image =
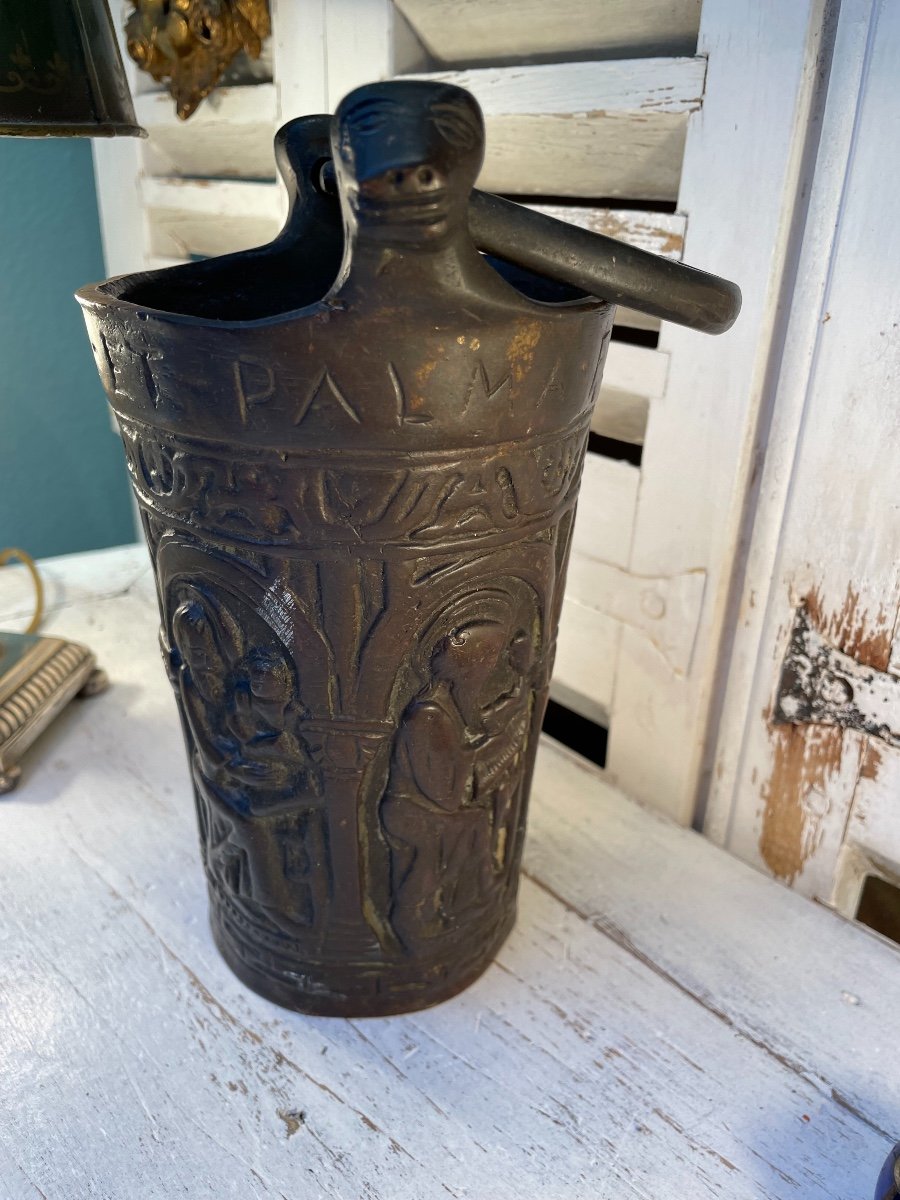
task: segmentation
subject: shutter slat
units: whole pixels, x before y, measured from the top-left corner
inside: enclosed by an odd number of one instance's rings
[[[573,537],[569,575],[563,607],[551,692],[555,699],[592,720],[605,724],[611,706],[614,669],[620,623],[594,608],[595,595],[578,569],[590,554],[602,550],[604,561],[620,568],[627,562],[637,501],[640,472],[637,467],[593,454],[587,454]]]
[[[261,84],[253,86],[239,86],[217,89],[187,122],[178,121],[173,112],[171,97],[162,92],[135,97],[135,110],[139,121],[148,131],[149,141],[145,148],[145,170],[148,175],[272,179],[275,175],[273,138],[277,122],[277,92],[275,84]]]
[[[615,341],[610,344],[602,381],[591,424],[594,432],[613,439],[639,445],[643,444],[649,409],[652,402],[664,394],[668,367],[668,355],[658,350]]]
[[[421,74],[409,78],[442,80],[470,89],[483,108],[487,126],[487,153],[479,184],[486,189],[514,195],[545,194],[581,197],[625,197],[672,201],[677,195],[688,115],[701,105],[706,61],[701,58],[661,58],[490,68]]]
[[[396,0],[397,5],[437,63],[445,64],[507,61],[526,57],[558,60],[636,55],[693,53],[696,46],[702,0],[599,0],[489,0],[457,0],[450,17],[445,0]]]
[[[194,180],[148,177],[141,180],[141,194],[148,218],[151,251],[157,255],[188,258],[192,255],[217,256],[263,244],[271,240],[281,228],[286,210],[286,196],[278,184],[240,180]]]

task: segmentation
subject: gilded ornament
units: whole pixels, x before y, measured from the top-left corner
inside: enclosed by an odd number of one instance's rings
[[[264,39],[270,35],[271,26],[267,0],[131,0],[135,10],[128,18],[125,28],[128,51],[133,60],[157,82],[165,82],[176,103],[177,117],[186,121],[216,86],[227,68],[242,49],[252,58],[259,58]]]

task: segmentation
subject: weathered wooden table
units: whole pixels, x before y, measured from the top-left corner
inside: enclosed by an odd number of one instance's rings
[[[158,657],[153,585],[143,549],[130,548],[46,562],[49,614],[44,629],[89,642],[114,681],[107,694],[72,706],[26,757],[20,789],[0,803],[0,1197],[4,1200],[136,1200],[361,1197],[419,1200],[445,1195],[483,1200],[824,1198],[869,1200],[881,1161],[900,1130],[900,953],[897,948],[760,876],[698,837],[628,802],[592,767],[548,741],[539,756],[518,926],[496,964],[463,997],[414,1016],[368,1021],[313,1019],[285,1012],[248,992],[226,969],[211,943],[190,791],[174,704]],[[0,572],[0,624],[15,629],[30,606],[27,584],[17,568]]]

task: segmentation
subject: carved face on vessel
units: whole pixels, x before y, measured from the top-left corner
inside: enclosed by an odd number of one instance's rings
[[[480,109],[469,94],[454,86],[419,81],[393,82],[385,85],[375,84],[358,89],[346,97],[337,110],[334,153],[343,193],[350,202],[350,220],[364,227],[367,234],[385,241],[437,241],[465,220],[469,194],[480,168],[484,150],[484,126]]]
[[[505,646],[507,631],[501,623],[489,619],[471,621],[444,637],[436,646],[432,659],[432,671],[434,679],[446,682],[450,687],[467,724],[478,724],[481,691],[493,672]]]
[[[270,649],[257,647],[250,652],[238,670],[241,692],[245,691],[258,728],[254,731],[253,740],[259,740],[283,728],[286,708],[294,693],[294,683],[290,669],[283,657]]]

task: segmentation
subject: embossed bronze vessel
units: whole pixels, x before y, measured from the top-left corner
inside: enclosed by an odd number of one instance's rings
[[[286,228],[275,242],[258,250],[85,288],[79,293],[100,373],[119,422],[158,582],[163,654],[179,704],[193,774],[215,939],[229,964],[248,985],[284,1006],[323,1015],[380,1015],[424,1007],[459,992],[485,969],[513,925],[528,792],[552,663],[574,512],[591,413],[615,310],[609,302],[481,257],[467,228],[469,197],[483,154],[483,118],[469,94],[453,86],[411,81],[372,85],[347,96],[335,116],[297,119],[279,133],[277,157],[293,199]],[[326,167],[333,154],[340,203],[330,194]]]

